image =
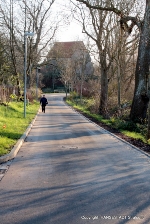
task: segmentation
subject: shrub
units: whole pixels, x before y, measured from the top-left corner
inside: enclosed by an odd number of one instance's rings
[[[77,92],[76,91],[72,91],[71,93],[70,91],[70,94],[68,98],[69,99],[75,101],[78,97],[79,99],[79,96]]]
[[[53,93],[54,92],[52,88],[42,88],[43,93]]]
[[[11,94],[10,97],[11,101],[16,101],[17,99],[17,95],[15,94]]]
[[[128,121],[120,120],[119,125],[118,123],[118,128],[121,130],[126,130],[135,132],[139,132],[140,134],[140,129],[138,125],[132,121]]]

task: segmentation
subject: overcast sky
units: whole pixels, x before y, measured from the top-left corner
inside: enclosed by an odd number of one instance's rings
[[[72,21],[70,25],[67,27],[63,29],[61,29],[61,30],[57,36],[57,39],[60,41],[77,41],[81,40],[80,41],[84,39],[82,32],[82,28],[76,23]]]
[[[67,21],[65,25],[64,23],[59,29],[59,31],[56,37],[56,40],[59,41],[73,41],[84,40],[85,36],[82,33],[82,29],[80,25],[74,20],[70,18],[69,23],[68,25]],[[70,1],[68,0],[63,1],[61,0],[56,0],[56,1],[53,6],[53,10],[57,13],[59,12],[60,13],[64,12],[66,14],[70,15]]]

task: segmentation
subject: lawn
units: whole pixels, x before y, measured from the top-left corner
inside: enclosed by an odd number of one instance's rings
[[[24,103],[22,102],[10,102],[8,106],[2,105],[0,105],[0,156],[4,155],[10,152],[13,147],[17,141],[22,135],[25,131],[29,124],[30,124],[37,113],[39,108],[39,103],[35,102],[34,103],[30,103],[26,108],[26,118],[24,118]]]

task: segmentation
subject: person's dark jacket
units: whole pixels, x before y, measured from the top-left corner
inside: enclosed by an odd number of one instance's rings
[[[47,102],[48,103],[46,98],[44,97],[42,97],[40,101],[40,105],[41,104],[44,106],[46,106]]]

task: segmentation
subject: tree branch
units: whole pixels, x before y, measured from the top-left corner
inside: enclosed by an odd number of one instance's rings
[[[137,19],[137,17],[128,16],[124,15],[122,11],[117,9],[117,8],[114,7],[112,3],[111,2],[111,7],[103,7],[99,5],[92,5],[88,2],[90,1],[80,0],[75,0],[78,2],[85,4],[86,6],[87,7],[91,9],[95,9],[105,11],[113,12],[119,16],[120,18],[120,23],[124,25],[127,29],[127,32],[130,33],[131,33],[134,26],[135,25],[137,25],[140,30],[141,28],[142,22]],[[131,25],[129,27],[127,23],[129,21],[132,21]]]

